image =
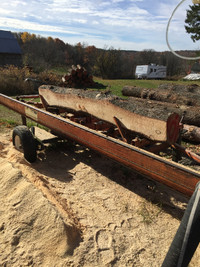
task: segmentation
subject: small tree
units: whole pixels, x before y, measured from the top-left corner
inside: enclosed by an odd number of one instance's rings
[[[156,51],[153,49],[144,49],[144,50],[140,52],[140,59],[143,63],[144,64],[148,64],[153,63],[157,64],[159,62],[156,62],[157,58],[156,57]]]
[[[120,73],[121,65],[120,51],[118,50],[116,50],[111,47],[107,50],[105,49],[101,49],[103,50],[99,51],[99,54],[97,58],[95,66],[97,75],[99,73],[103,79],[114,79],[118,78]]]
[[[189,10],[187,10],[187,13],[185,21],[186,25],[185,26],[186,32],[191,35],[191,40],[192,38],[193,42],[200,40],[200,4],[193,4],[195,5],[191,5]]]

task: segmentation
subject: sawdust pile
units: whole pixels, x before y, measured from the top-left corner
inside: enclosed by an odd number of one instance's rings
[[[0,159],[0,181],[1,185],[0,189],[1,201],[0,214],[1,218],[0,229],[1,233],[0,244],[0,266],[31,266],[36,264],[38,266],[56,266],[56,263],[63,257],[67,255],[71,255],[75,246],[78,236],[73,233],[74,229],[70,224],[66,224],[55,208],[47,200],[30,182],[23,178],[22,173],[19,169],[14,168],[6,159]]]
[[[178,227],[188,200],[180,194],[176,193],[161,185],[146,179],[93,152],[80,146],[71,143],[63,144],[60,148],[49,149],[39,155],[37,162],[31,165],[24,160],[21,153],[14,149],[10,140],[11,133],[3,133],[0,138],[0,199],[1,203],[0,210],[0,266],[10,266],[14,267],[23,266],[88,266],[113,266],[160,267],[171,242]],[[198,249],[190,266],[200,266],[200,253]]]

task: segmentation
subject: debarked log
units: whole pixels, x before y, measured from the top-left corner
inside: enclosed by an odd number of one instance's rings
[[[72,110],[89,114],[100,119],[111,123],[115,125],[116,117],[124,128],[140,134],[151,140],[162,142],[167,142],[173,143],[177,140],[179,133],[179,122],[180,118],[177,114],[166,112],[159,110],[159,115],[162,114],[162,116],[157,116],[153,112],[149,112],[146,106],[142,102],[140,106],[131,99],[122,99],[96,91],[76,89],[44,85],[39,88],[39,94],[45,106],[63,107]],[[141,110],[146,112],[140,114]]]

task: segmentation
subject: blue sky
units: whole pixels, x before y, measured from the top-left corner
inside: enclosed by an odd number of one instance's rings
[[[73,45],[79,42],[89,45],[94,45],[99,48],[112,47],[116,49],[135,50],[153,49],[157,51],[165,51],[169,50],[166,44],[165,35],[167,23],[174,9],[181,0],[111,0],[109,1],[99,0],[11,0],[1,0],[0,11],[0,30],[9,30],[15,32],[21,32],[25,31],[46,37],[50,36],[54,38],[59,38],[65,42]],[[186,11],[192,3],[192,0],[186,0],[176,13],[170,27],[169,36],[170,45],[176,50],[199,49],[199,42],[193,43],[188,34],[186,34],[184,27],[184,22],[186,15]]]

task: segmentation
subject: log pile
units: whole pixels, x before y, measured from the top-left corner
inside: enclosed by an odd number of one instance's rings
[[[85,88],[94,86],[95,82],[93,81],[93,77],[91,74],[90,75],[86,69],[79,65],[75,66],[73,65],[69,73],[62,77],[62,81],[63,81],[65,86],[71,88]]]

